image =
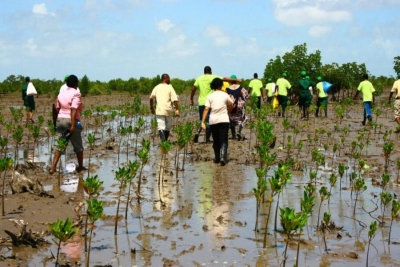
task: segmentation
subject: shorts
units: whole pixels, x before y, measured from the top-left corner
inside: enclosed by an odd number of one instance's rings
[[[279,95],[278,96],[279,105],[283,108],[286,108],[287,104],[288,98],[287,96]]]
[[[170,131],[172,127],[172,116],[168,116],[156,115],[157,124],[158,130],[161,130]]]
[[[328,104],[328,97],[321,97],[323,98],[318,98],[317,102],[317,106],[318,108],[322,106],[322,108],[326,109]]]
[[[83,129],[81,128],[75,127],[74,133],[66,140],[71,143],[74,149],[75,154],[84,150],[81,133]],[[66,138],[64,137],[63,137],[63,133],[71,127],[71,119],[69,118],[58,118],[56,123],[57,127],[56,126],[57,136],[60,138]],[[60,150],[56,145],[55,150],[60,153],[64,153],[65,151]]]
[[[27,111],[33,112],[34,110],[35,112],[35,105],[34,96],[32,95],[28,96],[26,96],[24,102],[24,106],[26,107]]]
[[[400,99],[396,99],[394,103],[394,115],[395,119],[400,118]]]

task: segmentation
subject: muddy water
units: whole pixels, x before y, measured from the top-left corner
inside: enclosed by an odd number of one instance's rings
[[[248,142],[230,141],[230,160],[227,166],[221,167],[211,162],[210,145],[202,143],[193,146],[193,150],[202,155],[202,159],[194,160],[195,154],[188,155],[184,171],[179,171],[177,183],[173,166],[173,152],[169,153],[164,174],[164,185],[160,193],[157,187],[160,162],[160,154],[157,146],[152,146],[151,150],[152,156],[143,173],[144,181],[141,192],[147,199],[138,204],[135,198],[129,203],[128,218],[119,220],[117,235],[114,235],[114,224],[118,187],[114,179],[118,164],[117,152],[103,149],[97,150],[91,161],[96,168],[92,174],[97,174],[104,183],[104,189],[100,197],[105,203],[105,218],[97,222],[92,244],[90,265],[135,266],[276,266],[282,265],[285,246],[285,236],[278,231],[273,231],[276,200],[273,204],[268,227],[267,247],[263,248],[263,236],[268,208],[268,203],[262,204],[259,217],[258,231],[254,231],[256,216],[256,203],[252,190],[256,185],[255,164],[248,166],[244,164],[245,160],[255,149],[248,150]],[[323,202],[321,212],[330,211],[332,221],[343,230],[326,233],[328,252],[325,252],[323,237],[316,229],[320,199],[317,192],[314,211],[303,231],[299,257],[299,266],[365,266],[368,241],[368,225],[376,218],[380,218],[382,211],[378,200],[381,189],[371,185],[371,178],[380,177],[382,172],[373,167],[361,175],[366,179],[368,188],[359,198],[354,221],[353,214],[354,200],[351,196],[348,174],[352,171],[351,167],[343,178],[341,191],[338,183],[332,190],[332,195],[329,205],[327,201]],[[387,219],[384,227],[379,228],[372,242],[369,254],[369,266],[400,266],[399,244],[395,243],[388,246],[387,242],[390,220],[390,206],[385,215]],[[293,172],[293,178],[284,190],[280,198],[280,207],[290,207],[300,210],[300,199],[303,195],[303,189],[308,181],[308,169],[301,171]],[[62,259],[66,257],[71,264],[77,266],[85,260],[83,241],[78,235],[74,240],[62,245]],[[28,266],[53,266],[55,260],[45,260],[57,250],[54,244],[39,250],[32,250]],[[43,162],[48,166],[51,161],[50,145],[47,138],[42,138],[35,155],[35,161]],[[77,183],[79,177],[71,173],[64,173],[61,189],[67,193],[75,190],[84,196],[82,188]],[[368,161],[369,165],[380,165],[374,162],[381,154],[382,139],[380,134],[373,140],[375,147],[371,146]],[[330,157],[327,166],[319,169],[318,188],[322,185],[330,187],[327,181],[332,170]],[[288,248],[287,266],[293,266],[296,259],[296,243],[291,243]],[[392,231],[392,242],[400,242],[399,222],[394,221]],[[69,162],[74,162],[74,154],[69,149],[66,158],[62,157],[64,169]],[[96,134],[98,147],[103,147],[108,135]],[[343,156],[334,160],[335,171],[339,160],[352,167],[353,163]],[[119,159],[120,167],[127,160],[124,147]],[[391,183],[388,191],[400,194],[399,187]],[[124,197],[119,214],[124,214],[126,202]],[[133,145],[131,142],[129,160],[134,160]],[[354,123],[361,116],[357,114],[350,114]],[[30,157],[21,150],[19,155],[21,159]],[[396,177],[392,163],[392,181]],[[273,175],[274,166],[267,176]],[[160,204],[160,194],[165,205]],[[249,137],[249,130],[245,129],[245,134]],[[281,229],[278,217],[277,226]],[[282,121],[276,120],[277,126]]]
[[[111,217],[116,213],[116,194],[118,190],[114,178],[117,162],[117,155],[93,157],[93,164],[102,166],[96,173],[104,182],[104,190],[100,198],[106,202],[105,214],[109,217],[96,223],[95,236],[92,243],[91,258],[91,266],[98,264],[109,264],[113,266],[161,266],[166,263],[175,266],[276,266],[282,264],[285,244],[284,235],[273,231],[274,219],[270,218],[267,248],[263,249],[263,234],[268,205],[264,204],[260,212],[259,231],[254,232],[255,216],[255,199],[251,192],[256,184],[254,166],[247,166],[233,159],[225,168],[214,164],[210,161],[186,162],[185,170],[179,172],[177,184],[173,166],[173,152],[168,155],[169,160],[165,165],[170,167],[164,172],[164,186],[160,192],[165,205],[161,205],[159,201],[160,196],[157,185],[159,163],[157,146],[152,146],[152,159],[144,170],[145,181],[142,188],[142,194],[148,199],[139,204],[134,200],[129,204],[128,219],[118,221],[118,234],[114,236],[114,221]],[[325,201],[322,206],[321,216],[324,211],[330,211],[334,222],[344,230],[327,233],[328,254],[326,253],[321,233],[316,233],[317,215],[320,200],[318,195],[313,215],[309,219],[308,224],[303,233],[299,259],[299,266],[361,266],[365,265],[368,236],[368,228],[360,225],[367,225],[382,213],[380,208],[370,215],[361,208],[372,212],[382,189],[368,185],[368,190],[364,192],[358,202],[355,217],[358,221],[352,219],[354,201],[350,197],[349,189],[340,191],[337,184],[333,189],[330,204]],[[389,219],[386,226],[378,230],[373,240],[369,257],[369,266],[397,266],[400,259],[398,251],[400,248],[397,244],[387,245]],[[299,210],[304,186],[308,180],[307,170],[303,172],[294,172],[292,181],[287,185],[280,199],[280,207],[290,206]],[[84,260],[82,240],[75,240],[62,246],[62,252],[72,263]],[[33,254],[28,266],[43,266],[43,259],[49,256],[49,250],[43,249]],[[328,166],[319,170],[320,176],[318,183],[330,186],[326,181],[332,171]],[[294,266],[296,254],[296,245],[290,244],[288,251],[287,266]],[[399,223],[394,221],[392,232],[392,241],[398,241]],[[348,176],[342,179],[342,187],[348,187]],[[391,186],[390,190],[399,195],[399,188]],[[44,145],[40,154],[49,157]],[[198,144],[193,149],[205,148],[206,144]],[[120,214],[124,214],[125,202],[121,206]],[[386,216],[390,218],[390,208],[387,208]],[[271,210],[274,217],[275,202]],[[368,178],[369,173],[364,173],[363,177]],[[67,180],[72,177],[65,173]],[[273,167],[268,174],[273,175]],[[50,249],[56,251],[54,244]]]

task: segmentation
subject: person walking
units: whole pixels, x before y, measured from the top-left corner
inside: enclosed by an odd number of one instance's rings
[[[356,93],[353,98],[355,101],[357,97],[360,92],[361,92],[363,96],[364,113],[363,118],[362,125],[366,125],[366,120],[367,118],[370,123],[372,120],[372,115],[371,110],[373,105],[375,101],[374,94],[375,90],[372,84],[368,79],[368,74],[364,74],[363,76],[363,80],[359,85]]]
[[[230,126],[232,137],[232,139],[244,140],[246,138],[240,133],[245,125],[247,118],[245,112],[245,106],[246,102],[249,98],[249,95],[246,89],[236,82],[234,82],[227,88],[227,92],[231,99],[233,103],[233,108],[229,116]],[[233,75],[229,78],[237,79],[236,75]],[[238,132],[236,136],[236,126],[238,126]]]
[[[204,66],[204,74],[200,76],[196,79],[191,92],[190,99],[190,104],[192,107],[194,103],[193,100],[194,96],[198,88],[199,89],[198,106],[199,114],[199,118],[201,122],[204,111],[205,107],[205,103],[207,96],[213,92],[213,91],[210,87],[211,82],[216,78],[220,78],[224,82],[238,82],[240,83],[244,80],[240,79],[235,80],[227,77],[222,77],[212,74],[212,70],[210,66]],[[210,142],[211,132],[210,128],[208,125],[205,130],[206,132],[206,142]],[[194,141],[197,142],[200,133],[202,129],[202,126],[197,130],[197,134],[195,136]],[[209,117],[207,117],[205,122],[209,122]]]
[[[315,117],[319,117],[319,110],[321,106],[324,111],[325,117],[327,117],[328,96],[324,90],[322,78],[321,76],[318,76],[317,79],[318,82],[316,86],[316,96],[317,94],[316,105],[317,107],[315,113]]]
[[[223,167],[227,162],[228,137],[229,127],[229,114],[232,110],[233,106],[233,103],[229,95],[221,90],[223,85],[223,80],[219,78],[214,78],[211,83],[210,86],[213,92],[207,96],[203,113],[201,126],[204,131],[206,128],[206,120],[209,115],[209,123],[212,136],[213,140],[213,148],[215,156],[214,163],[220,163]]]
[[[70,75],[67,79],[66,84],[67,82],[68,89],[60,93],[57,98],[56,108],[58,116],[57,115],[56,129],[57,133],[60,138],[66,138],[67,142],[71,142],[78,161],[77,173],[88,169],[83,166],[83,152],[84,150],[81,133],[83,129],[80,119],[80,115],[82,111],[83,106],[80,93],[76,91],[79,81],[76,75]],[[51,168],[49,172],[51,174],[56,172],[57,164],[61,156],[66,150],[62,151],[57,147],[54,154],[54,157]]]
[[[162,74],[161,78],[162,82],[155,87],[154,88],[150,96],[150,107],[151,113],[156,115],[158,130],[161,141],[167,141],[169,137],[170,130],[172,127],[172,116],[173,112],[172,104],[175,109],[175,116],[179,116],[178,98],[174,89],[170,83],[170,76],[167,74]],[[156,109],[154,111],[154,100],[157,102]]]
[[[288,90],[292,89],[291,88],[291,85],[289,81],[286,79],[287,75],[285,72],[283,72],[281,77],[276,81],[276,86],[275,91],[278,92],[278,98],[279,104],[281,107],[281,113],[282,117],[285,117],[285,110],[287,105],[288,97]]]
[[[398,72],[397,75],[397,79],[394,83],[389,95],[389,99],[388,103],[390,104],[391,103],[391,99],[394,93],[395,95],[394,112],[395,122],[396,120],[398,127],[400,124],[400,72]],[[395,133],[399,133],[400,131],[399,129],[396,129]]]
[[[266,100],[265,100],[267,104],[271,104],[273,99],[273,97],[275,90],[275,84],[272,80],[272,78],[268,78],[266,86]]]
[[[299,106],[301,110],[302,114],[302,115],[301,119],[305,120],[309,120],[309,108],[311,104],[312,99],[312,95],[310,89],[311,87],[311,90],[314,84],[310,79],[307,79],[307,75],[306,71],[301,71],[301,78],[298,82],[299,98]]]
[[[33,118],[33,114],[35,110],[35,104],[34,95],[28,95],[27,92],[28,86],[30,82],[31,84],[30,77],[26,76],[28,77],[25,77],[25,82],[22,87],[22,99],[24,103],[24,105],[26,109],[26,125],[29,123],[34,123]]]
[[[263,85],[261,80],[258,79],[258,74],[256,73],[253,74],[253,79],[250,81],[249,86],[249,93],[252,97],[253,96],[257,97],[257,103],[256,105],[259,110],[261,107],[261,99],[264,98],[262,89]]]

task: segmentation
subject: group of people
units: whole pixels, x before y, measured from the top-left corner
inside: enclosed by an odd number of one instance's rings
[[[213,140],[214,162],[224,166],[228,162],[227,155],[229,129],[231,130],[232,138],[240,140],[244,138],[241,133],[247,119],[245,112],[245,104],[251,94],[257,97],[256,107],[261,108],[261,99],[270,104],[273,97],[277,96],[281,110],[282,117],[284,117],[288,99],[288,91],[292,88],[285,72],[281,76],[274,84],[269,77],[266,87],[267,93],[264,99],[263,86],[256,72],[249,86],[249,92],[240,84],[244,81],[234,75],[223,77],[212,74],[211,67],[206,66],[203,74],[196,79],[190,96],[190,105],[194,104],[193,98],[197,90],[199,90],[198,107],[201,124],[201,130],[205,131],[206,142],[210,142],[211,135]],[[84,150],[81,133],[83,129],[80,118],[83,107],[81,94],[78,87],[79,81],[76,75],[66,75],[65,82],[60,89],[55,106],[55,123],[57,134],[72,144],[77,157],[78,163],[77,171],[87,170],[83,164],[83,154]],[[172,125],[172,114],[179,116],[178,96],[170,83],[170,78],[169,74],[162,74],[162,82],[153,89],[150,98],[150,105],[151,113],[156,115],[159,134],[162,141],[167,141]],[[322,106],[327,117],[327,94],[323,87],[322,77],[318,76],[316,85],[308,78],[306,71],[301,71],[301,78],[298,82],[298,101],[302,114],[302,119],[308,119],[309,115],[308,109],[313,97],[313,88],[316,88],[317,101],[316,118],[319,114],[319,110]],[[366,125],[366,120],[372,121],[371,109],[375,99],[374,94],[375,90],[372,84],[368,79],[368,75],[364,73],[363,80],[358,87],[354,99],[361,93],[363,94],[364,114],[362,124]],[[35,109],[34,97],[27,94],[27,89],[31,79],[26,76],[22,91],[22,98],[27,111],[26,122],[33,123],[33,113]],[[388,102],[391,103],[392,96],[395,95],[394,114],[396,122],[400,127],[400,72],[398,72],[396,80],[391,90]],[[49,172],[51,174],[57,171],[57,164],[63,151],[56,148],[52,165]],[[156,109],[153,108],[156,101]],[[396,132],[400,132],[397,128]]]

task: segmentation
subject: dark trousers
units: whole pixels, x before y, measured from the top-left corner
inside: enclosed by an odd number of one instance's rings
[[[226,144],[226,148],[228,145],[228,138],[229,126],[230,126],[229,122],[225,122],[227,123],[221,123],[210,125],[213,141],[213,146],[214,150],[218,150],[221,149],[222,144]]]

